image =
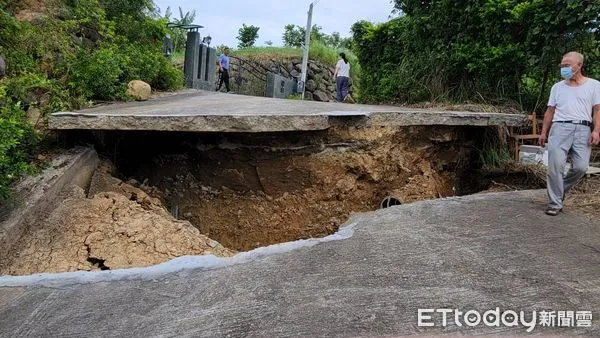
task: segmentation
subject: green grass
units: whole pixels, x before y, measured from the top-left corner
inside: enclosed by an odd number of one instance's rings
[[[232,53],[233,56],[256,57],[302,57],[303,52],[301,48],[287,47],[270,47],[255,47],[233,50]],[[315,60],[331,64],[335,64],[339,57],[339,52],[345,52],[351,62],[358,62],[358,59],[353,55],[351,51],[344,49],[337,49],[329,47],[318,41],[311,42],[311,47],[309,51],[309,58]]]
[[[514,160],[507,143],[501,140],[498,134],[498,131],[494,129],[490,129],[484,133],[482,141],[483,145],[481,149],[478,149],[480,158],[480,161],[484,168],[490,169],[495,168],[503,168],[515,161]]]
[[[509,164],[514,162],[513,158],[508,148],[488,148],[484,149],[480,152],[480,160],[484,168],[504,168]]]
[[[232,56],[249,57],[285,57],[283,58],[292,57],[302,57],[302,51],[300,48],[286,47],[251,47],[232,51]]]
[[[184,63],[185,55],[185,50],[181,50],[181,51],[174,52],[172,55],[172,59],[171,61],[175,64],[182,64]]]

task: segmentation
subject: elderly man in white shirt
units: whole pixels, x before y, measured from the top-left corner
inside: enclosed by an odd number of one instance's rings
[[[546,214],[555,216],[562,210],[564,199],[569,190],[574,187],[585,174],[588,168],[591,154],[591,146],[600,144],[600,81],[585,77],[582,73],[584,61],[583,55],[577,52],[570,52],[563,56],[561,64],[561,75],[565,80],[552,85],[547,111],[546,110],[542,130],[538,144],[543,145],[548,141],[548,164],[547,187],[549,202]],[[571,168],[565,177],[564,170],[569,153],[571,157]]]

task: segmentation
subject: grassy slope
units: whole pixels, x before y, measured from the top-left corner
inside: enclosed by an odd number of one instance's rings
[[[241,49],[232,51],[232,55],[260,59],[269,59],[273,58],[277,59],[282,58],[302,57],[302,48],[284,47],[253,47],[251,48]],[[326,46],[319,42],[313,42],[309,51],[309,59],[319,61],[322,63],[331,65],[333,68],[339,58],[339,52],[343,51]],[[361,68],[357,58],[350,50],[342,50],[346,53],[351,65],[351,75],[354,86],[358,87]]]

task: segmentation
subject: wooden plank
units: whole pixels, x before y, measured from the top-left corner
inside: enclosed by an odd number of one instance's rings
[[[589,166],[587,172],[586,170],[586,174],[587,176],[596,175],[600,175],[600,168],[596,167]]]
[[[517,140],[530,139],[538,139],[540,135],[529,134],[527,135],[518,135],[510,136],[513,138]]]

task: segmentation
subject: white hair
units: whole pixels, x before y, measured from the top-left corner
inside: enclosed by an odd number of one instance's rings
[[[583,65],[584,61],[584,57],[581,53],[573,51],[568,53],[567,53],[562,57],[575,57],[579,63]]]

